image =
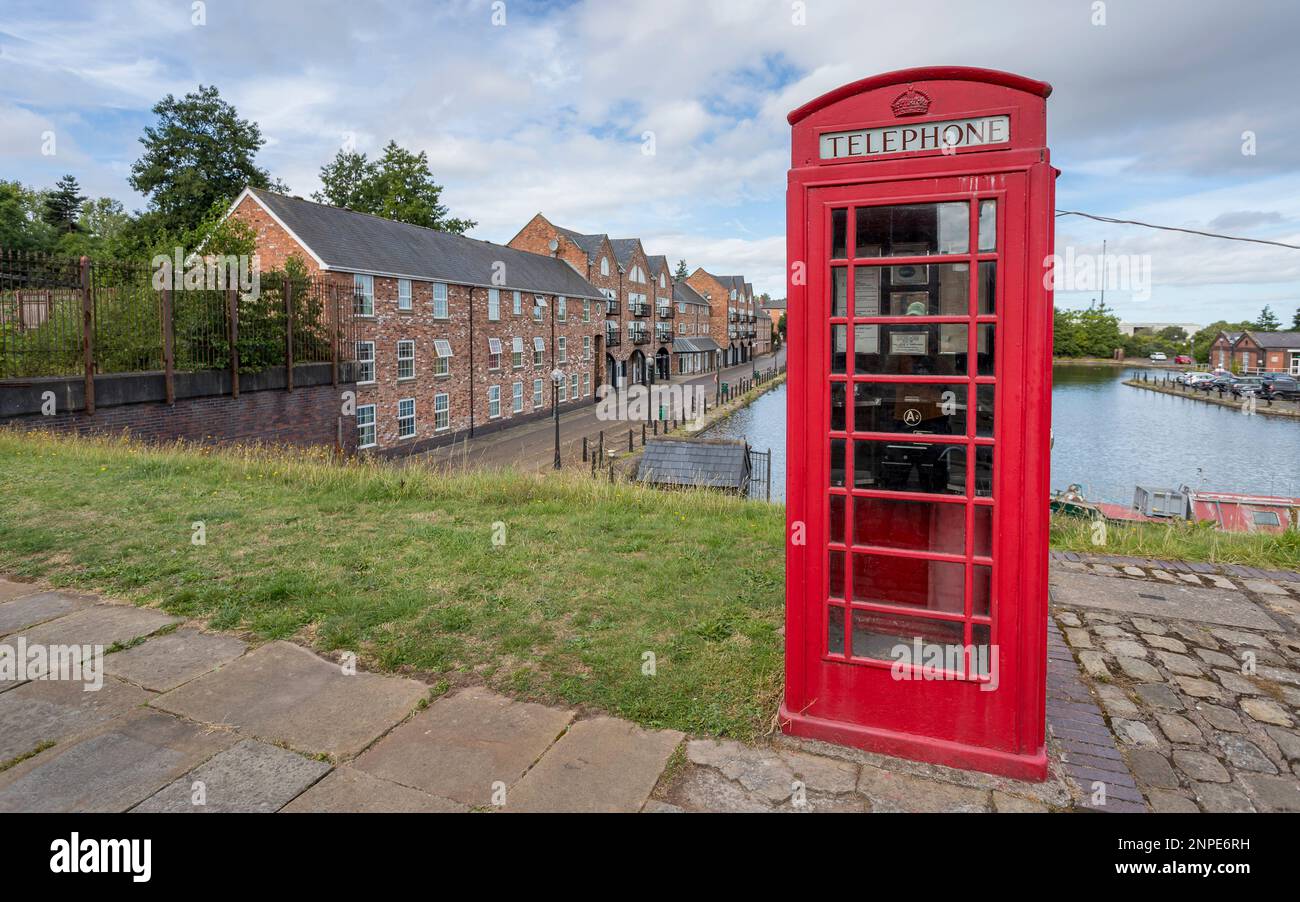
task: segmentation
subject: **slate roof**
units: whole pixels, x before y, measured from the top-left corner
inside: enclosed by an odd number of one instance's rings
[[[661,272],[667,270],[668,266],[668,262],[665,255],[649,255],[647,258],[650,274],[655,277]]]
[[[787,306],[786,298],[779,298],[775,299],[770,299],[763,305],[763,309],[768,310],[785,310]]]
[[[589,261],[594,261],[598,254],[602,243],[609,239],[605,233],[591,234],[585,234],[561,227],[556,226],[557,231],[571,240],[587,253]]]
[[[741,492],[747,492],[751,473],[748,447],[744,441],[667,439],[653,439],[647,442],[638,470],[638,481],[656,485],[709,487]]]
[[[704,336],[696,336],[690,337],[676,336],[673,345],[673,353],[687,353],[712,352],[720,349],[718,343],[710,337]]]
[[[640,245],[640,240],[635,238],[625,239],[617,239],[611,238],[609,240],[619,264],[625,269],[630,265],[633,254]]]
[[[673,298],[674,302],[697,306],[708,307],[709,303],[683,280],[673,282]]]
[[[514,289],[580,298],[603,299],[603,295],[563,261],[495,244],[258,189],[247,190],[330,269],[476,286]],[[493,284],[493,275],[501,269],[504,263],[504,284]]]
[[[1272,332],[1250,331],[1249,335],[1263,348],[1300,348],[1300,332]]]

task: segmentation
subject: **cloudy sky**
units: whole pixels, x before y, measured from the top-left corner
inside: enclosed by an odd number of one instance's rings
[[[125,181],[154,102],[208,83],[260,125],[268,141],[258,161],[304,197],[319,187],[318,170],[347,139],[374,153],[389,139],[426,151],[453,213],[479,221],[474,236],[504,242],[537,210],[566,227],[642,238],[648,250],[717,271],[746,273],[758,290],[784,295],[784,195],[789,110],[839,84],[891,69],[938,64],[974,65],[1015,71],[1053,83],[1048,126],[1061,208],[1300,244],[1300,121],[1293,96],[1300,7],[1292,0],[913,0],[884,3],[867,0],[589,0],[582,2],[451,0],[444,2],[115,0],[111,3],[0,0],[0,177],[43,188],[70,171],[88,192],[143,206]],[[1105,238],[1110,254],[1150,255],[1153,283],[1149,299],[1113,289],[1105,297],[1126,319],[1189,322],[1254,317],[1266,302],[1288,322],[1300,303],[1300,252],[1066,218],[1058,222],[1058,249],[1095,254]],[[1084,306],[1096,292],[1057,293],[1062,306]],[[46,131],[56,134],[56,154],[41,154]],[[1254,133],[1255,153],[1242,153],[1244,132]],[[646,132],[653,133],[654,154],[644,153]]]

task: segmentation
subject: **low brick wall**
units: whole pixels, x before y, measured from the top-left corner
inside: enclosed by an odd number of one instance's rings
[[[0,409],[12,415],[0,416],[0,425],[23,429],[41,429],[82,434],[120,434],[124,432],[147,442],[189,441],[203,444],[268,443],[333,447],[339,442],[347,454],[356,452],[357,432],[354,413],[343,417],[343,392],[356,392],[355,382],[332,385],[329,366],[307,365],[295,368],[295,389],[291,393],[283,389],[283,371],[268,378],[250,378],[237,399],[227,393],[197,393],[183,398],[179,379],[176,403],[154,400],[153,377],[142,373],[138,384],[114,376],[115,391],[100,393],[99,389],[110,377],[97,377],[97,395],[121,398],[121,403],[106,405],[101,401],[94,414],[57,405],[55,414],[25,413],[12,414],[15,409],[32,409],[20,395],[39,396],[38,391],[53,391],[57,399],[73,393],[74,380],[38,380],[19,386],[0,386],[0,395],[8,394],[7,403],[0,401]],[[214,377],[210,380],[194,379],[194,388],[200,392],[206,380],[216,387],[223,381]]]

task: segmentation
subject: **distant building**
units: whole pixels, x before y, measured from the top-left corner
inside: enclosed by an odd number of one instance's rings
[[[1125,322],[1121,321],[1118,326],[1122,334],[1130,336],[1139,335],[1154,335],[1169,327],[1178,327],[1184,329],[1189,339],[1204,327],[1198,324],[1171,322]]]

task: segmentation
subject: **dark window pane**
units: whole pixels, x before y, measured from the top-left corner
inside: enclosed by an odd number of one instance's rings
[[[846,427],[846,384],[841,382],[831,382],[830,387],[830,430],[835,431],[844,431]]]
[[[992,591],[991,574],[991,568],[986,566],[973,565],[972,572],[972,613],[977,616],[990,616]]]
[[[996,223],[997,213],[995,200],[984,200],[979,202],[978,239],[978,250],[982,252],[996,250]]]
[[[973,555],[981,557],[992,557],[992,532],[993,508],[987,505],[974,505],[973,542]]]
[[[977,390],[977,435],[983,437],[994,437],[995,385],[978,385]]]
[[[828,586],[828,595],[833,598],[844,598],[845,552],[832,550],[828,554],[828,571],[829,575]]]
[[[966,375],[967,338],[969,329],[965,324],[919,324],[856,325],[854,335],[854,371],[863,374],[955,375]]]
[[[832,294],[831,317],[846,317],[846,305],[847,267],[834,267],[832,271]]]
[[[864,247],[880,246],[886,256],[914,256],[967,253],[969,245],[969,205],[964,202],[924,204],[858,208],[856,212],[856,256],[865,257]]]
[[[831,373],[846,373],[847,357],[847,326],[842,324],[832,324],[830,328],[831,332]]]
[[[830,485],[836,487],[843,487],[845,483],[845,455],[846,439],[832,439],[830,445]]]
[[[982,324],[977,326],[978,340],[978,375],[986,375],[991,376],[995,375],[995,326],[991,324]]]
[[[978,446],[975,455],[975,469],[976,473],[975,492],[976,496],[991,497],[993,493],[993,446]]]
[[[965,580],[965,564],[915,558],[853,553],[852,558],[852,589],[854,602],[897,605],[955,614],[964,614]]]
[[[829,495],[829,541],[833,543],[843,543],[845,536],[845,519],[846,497],[841,495]]]
[[[855,441],[854,446],[854,487],[861,489],[880,489],[904,492],[965,495],[965,447],[960,445],[897,441]]]
[[[973,646],[972,663],[969,669],[979,676],[984,677],[989,677],[991,657],[997,654],[997,649],[991,645],[991,629],[988,625],[974,624],[972,630],[971,645]]]
[[[834,209],[832,213],[832,230],[831,257],[835,259],[846,258],[847,209]]]
[[[827,650],[829,654],[843,655],[845,651],[845,608],[837,606],[828,606],[828,623]]]
[[[991,315],[996,313],[995,301],[996,297],[996,263],[992,261],[979,262],[978,299],[977,312],[982,315]]]
[[[884,432],[964,435],[966,430],[967,385],[955,383],[857,383],[854,387],[854,430],[860,432]]]
[[[945,660],[956,657],[964,639],[962,623],[855,609],[852,613],[852,653],[854,657],[886,661],[904,661],[922,667],[927,661],[911,661],[917,639],[924,645],[938,645],[952,648],[952,653],[944,655]],[[965,675],[966,668],[959,664],[952,672]]]
[[[958,503],[907,501],[856,496],[853,503],[853,526],[852,539],[854,544],[965,555],[965,505]]]

